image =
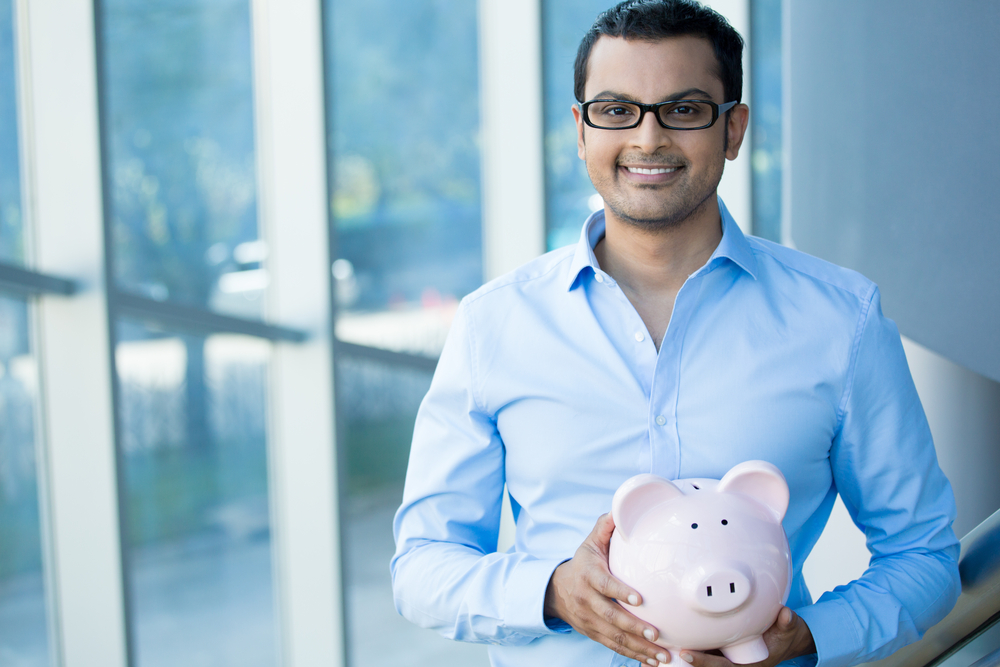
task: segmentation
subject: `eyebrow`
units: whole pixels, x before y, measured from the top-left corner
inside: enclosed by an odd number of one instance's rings
[[[704,99],[709,101],[713,101],[711,94],[703,90],[696,88],[692,88],[679,92],[673,93],[665,97],[660,101],[669,101],[687,99]],[[615,99],[624,101],[639,102],[638,99],[628,94],[606,90],[599,93],[591,99]]]

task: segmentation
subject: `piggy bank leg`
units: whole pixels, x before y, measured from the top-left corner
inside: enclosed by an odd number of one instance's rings
[[[746,664],[758,662],[765,660],[769,654],[766,644],[760,635],[759,635],[720,649],[723,655],[734,664]]]

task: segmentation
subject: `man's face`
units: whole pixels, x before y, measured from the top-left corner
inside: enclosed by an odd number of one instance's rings
[[[639,127],[626,130],[596,129],[585,125],[578,106],[573,108],[578,130],[578,155],[586,162],[588,173],[597,191],[604,198],[607,216],[642,228],[654,230],[677,225],[714,201],[726,158],[735,159],[746,127],[748,108],[737,104],[728,123],[724,113],[711,128],[690,131],[663,129],[653,114],[646,113]],[[681,99],[705,99],[720,104],[726,102],[715,56],[710,41],[700,37],[684,36],[652,41],[628,40],[601,36],[592,48],[585,88],[585,101],[595,99],[618,99],[650,103]]]

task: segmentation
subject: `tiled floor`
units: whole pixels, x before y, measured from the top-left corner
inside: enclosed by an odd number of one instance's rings
[[[270,541],[261,539],[220,546],[211,542],[147,551],[133,561],[133,626],[137,667],[271,667],[277,664],[271,581]],[[486,667],[490,664],[484,646],[449,641],[430,631],[414,626],[394,612],[388,563],[394,550],[390,523],[400,495],[396,490],[352,500],[345,514],[347,547],[345,557],[350,667]],[[41,577],[36,575],[6,585],[0,595],[0,664],[4,667],[49,667]]]
[[[485,646],[449,641],[430,631],[417,627],[399,616],[393,606],[389,568],[389,562],[394,551],[391,527],[392,518],[399,501],[399,491],[393,491],[353,500],[347,509],[345,577],[348,589],[348,611],[350,618],[350,666],[356,667],[487,667],[489,663]]]

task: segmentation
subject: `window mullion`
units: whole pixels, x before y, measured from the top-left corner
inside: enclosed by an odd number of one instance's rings
[[[254,0],[253,13],[260,218],[269,249],[270,283],[267,314],[270,321],[308,333],[303,343],[276,342],[269,381],[269,458],[275,575],[279,603],[280,635],[283,667],[344,664],[344,631],[333,391],[331,284],[327,209],[321,15],[318,2],[279,2],[275,0]]]
[[[33,0],[18,7],[29,14],[24,22],[25,86],[31,97],[24,102],[27,156],[36,269],[75,280],[79,291],[75,296],[47,295],[38,298],[38,334],[52,551],[50,584],[54,591],[58,643],[64,667],[104,666],[123,667],[128,664],[125,599],[123,587],[107,297],[105,283],[100,150],[93,3],[86,0]]]

